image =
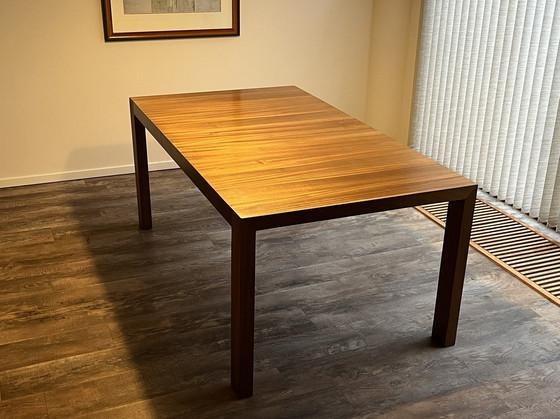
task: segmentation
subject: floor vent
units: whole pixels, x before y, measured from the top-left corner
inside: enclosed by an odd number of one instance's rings
[[[560,307],[560,244],[546,237],[488,203],[478,198],[476,202],[471,241],[471,246],[554,303]],[[443,227],[446,219],[447,203],[421,206],[416,208],[422,213]]]

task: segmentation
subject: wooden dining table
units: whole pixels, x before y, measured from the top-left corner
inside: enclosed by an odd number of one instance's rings
[[[146,128],[231,226],[231,386],[240,399],[253,394],[256,234],[260,230],[440,202],[449,202],[433,320],[432,340],[441,347],[455,345],[477,185],[472,182],[297,87],[276,87],[136,97],[130,99],[130,105],[140,229],[150,229],[152,225],[146,134]]]

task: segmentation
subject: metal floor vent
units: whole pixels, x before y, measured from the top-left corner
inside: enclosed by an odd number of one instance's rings
[[[527,225],[523,224],[490,204],[478,198],[476,202],[471,237],[471,246],[551,301],[560,307],[560,244],[544,236]],[[419,211],[443,227],[445,223],[447,208],[447,203],[443,203],[416,207]]]

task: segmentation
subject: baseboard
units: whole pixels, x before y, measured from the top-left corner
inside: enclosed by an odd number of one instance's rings
[[[6,178],[0,179],[0,188],[19,186],[24,186],[36,184],[48,183],[71,180],[109,176],[123,174],[134,173],[134,165],[127,165],[125,166],[120,166],[81,170],[37,175],[18,177]],[[173,161],[149,162],[149,167],[150,171],[177,168],[177,164]]]

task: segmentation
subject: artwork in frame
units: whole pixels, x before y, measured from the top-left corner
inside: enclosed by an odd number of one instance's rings
[[[102,5],[105,41],[114,41],[161,39],[192,37],[223,36],[239,36],[239,0],[101,0]]]

